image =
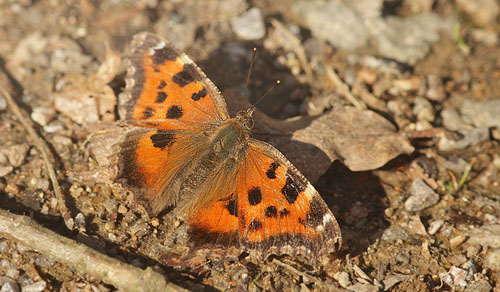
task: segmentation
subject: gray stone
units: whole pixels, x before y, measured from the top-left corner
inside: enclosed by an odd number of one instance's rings
[[[447,130],[452,131],[457,131],[463,129],[469,129],[472,127],[471,126],[464,123],[461,119],[459,113],[454,109],[446,108],[441,111],[441,116],[443,124],[443,125]]]
[[[417,178],[412,184],[410,190],[411,196],[406,200],[405,205],[405,209],[412,212],[415,211],[419,211],[434,205],[439,201],[439,195],[431,188],[420,178]]]
[[[311,31],[316,38],[327,41],[334,46],[348,50],[354,50],[366,45],[369,37],[368,32],[364,24],[364,21],[356,11],[342,4],[335,1],[322,2],[302,1],[296,1],[293,5],[292,9],[301,17],[306,25]]]
[[[24,292],[39,292],[43,291],[46,287],[46,282],[44,281],[39,281],[34,283],[23,287],[22,290]]]
[[[493,100],[483,101],[475,101],[467,99],[463,102],[460,110],[462,114],[462,120],[471,124],[478,128],[483,127],[489,128],[490,127],[500,127],[500,99],[498,99],[500,96],[497,96],[497,99]]]
[[[492,286],[486,280],[482,279],[475,282],[469,284],[465,290],[465,292],[488,292],[492,290]]]
[[[264,37],[266,32],[265,26],[261,10],[255,7],[248,10],[242,14],[236,17],[232,21],[232,29],[235,34],[239,37],[246,40],[256,40],[260,39]]]
[[[461,135],[461,140],[455,140],[445,135],[439,140],[438,147],[439,151],[450,151],[459,149],[463,149],[467,147],[475,144],[489,139],[489,133],[488,128],[482,127],[481,128],[469,129],[458,130],[457,132]]]
[[[20,290],[19,285],[14,281],[10,281],[12,282],[7,282],[4,284],[2,286],[0,291],[3,292],[19,292]]]
[[[498,249],[500,248],[500,224],[490,224],[492,225],[481,226],[483,227],[473,229],[467,232],[467,234],[469,237],[467,243],[473,245],[480,245],[484,247],[489,247],[493,248]]]
[[[439,15],[429,13],[412,16],[406,18],[394,17],[380,18],[367,20],[366,27],[378,49],[379,53],[383,56],[397,60],[397,61],[414,65],[430,51],[431,45],[440,39],[440,33],[443,31],[450,33],[455,25],[457,20],[449,18],[445,18]]]
[[[389,241],[404,240],[409,238],[409,236],[407,232],[403,228],[391,226],[383,232],[382,237],[381,235],[381,240],[385,241]]]

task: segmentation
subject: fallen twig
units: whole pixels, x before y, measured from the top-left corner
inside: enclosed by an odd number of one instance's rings
[[[326,74],[328,77],[338,89],[342,95],[344,95],[350,103],[354,105],[357,109],[363,110],[367,108],[366,104],[363,102],[357,99],[351,92],[348,86],[341,79],[336,73],[330,65],[326,65],[325,68]]]
[[[186,290],[166,281],[164,277],[150,268],[145,270],[126,264],[115,259],[102,254],[88,247],[73,240],[59,235],[52,231],[41,226],[27,216],[16,215],[4,210],[0,209],[0,236],[22,244],[38,252],[53,258],[61,263],[69,265],[81,274],[88,274],[104,282],[112,285],[121,291],[152,291],[184,291]]]
[[[290,265],[283,262],[275,258],[271,261],[275,264],[282,267],[292,273],[303,278],[306,278],[308,281],[313,282],[320,287],[323,285],[320,279],[318,279],[306,273],[300,271],[296,269]]]
[[[10,109],[15,116],[16,116],[28,133],[36,147],[40,152],[49,176],[52,183],[54,192],[58,200],[59,210],[67,228],[73,231],[74,222],[70,215],[69,211],[66,206],[65,200],[58,182],[54,168],[49,158],[51,153],[43,139],[39,137],[39,136],[33,128],[31,120],[25,118],[26,114],[17,104],[9,93],[4,88],[0,88],[0,91],[7,101]]]

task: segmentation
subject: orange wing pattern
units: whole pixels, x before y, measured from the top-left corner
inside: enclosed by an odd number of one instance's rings
[[[234,186],[230,186],[228,190],[219,194],[224,197],[202,208],[190,218],[190,234],[195,244],[210,245],[214,243],[237,245],[249,250],[259,251],[263,254],[325,254],[332,252],[340,246],[341,240],[340,230],[333,215],[321,197],[311,184],[301,175],[285,157],[274,148],[266,143],[251,139],[248,144],[244,158],[240,163]]]
[[[124,62],[127,67],[126,88],[126,122],[137,128],[129,132],[122,143],[119,158],[119,172],[115,182],[132,191],[136,196],[148,209],[154,215],[176,201],[185,170],[193,163],[193,158],[205,150],[208,144],[205,133],[212,131],[228,117],[225,103],[216,87],[194,63],[185,54],[181,54],[162,39],[150,33],[141,33],[134,37],[129,53]]]
[[[202,123],[216,123],[228,118],[225,102],[217,89],[213,84],[189,57],[179,52],[159,37],[149,33],[141,33],[134,37],[130,51],[125,63],[128,69],[126,81],[127,85],[127,120],[133,120],[135,125],[166,130],[173,129],[177,130],[198,128]]]

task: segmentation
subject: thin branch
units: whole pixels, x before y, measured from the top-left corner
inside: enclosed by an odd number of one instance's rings
[[[165,291],[185,291],[185,289],[168,282],[160,273],[153,271],[150,267],[145,270],[129,265],[100,253],[86,246],[71,239],[59,235],[52,231],[41,226],[29,217],[13,214],[0,208],[0,237],[4,237],[28,247],[40,253],[48,256],[75,269],[80,275],[85,274],[90,275],[104,282],[112,285],[121,291],[134,291],[142,292]]]
[[[52,183],[54,192],[58,200],[59,210],[67,228],[73,231],[74,222],[70,215],[69,211],[66,206],[65,200],[58,182],[55,171],[50,159],[51,158],[51,152],[43,139],[37,134],[32,125],[32,121],[25,118],[28,115],[20,108],[12,97],[4,88],[0,88],[0,91],[7,101],[9,105],[9,108],[18,119],[31,137],[35,146],[40,152],[50,179]]]
[[[348,100],[352,104],[358,109],[363,110],[367,108],[366,104],[356,98],[351,92],[348,86],[341,79],[336,73],[330,65],[326,65],[325,68],[327,77],[329,78],[338,89]]]

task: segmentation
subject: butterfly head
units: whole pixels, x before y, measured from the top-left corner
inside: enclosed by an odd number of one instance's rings
[[[255,106],[250,106],[249,108],[242,110],[237,113],[235,118],[241,126],[243,128],[247,131],[250,132],[252,129],[254,125],[254,120]]]

